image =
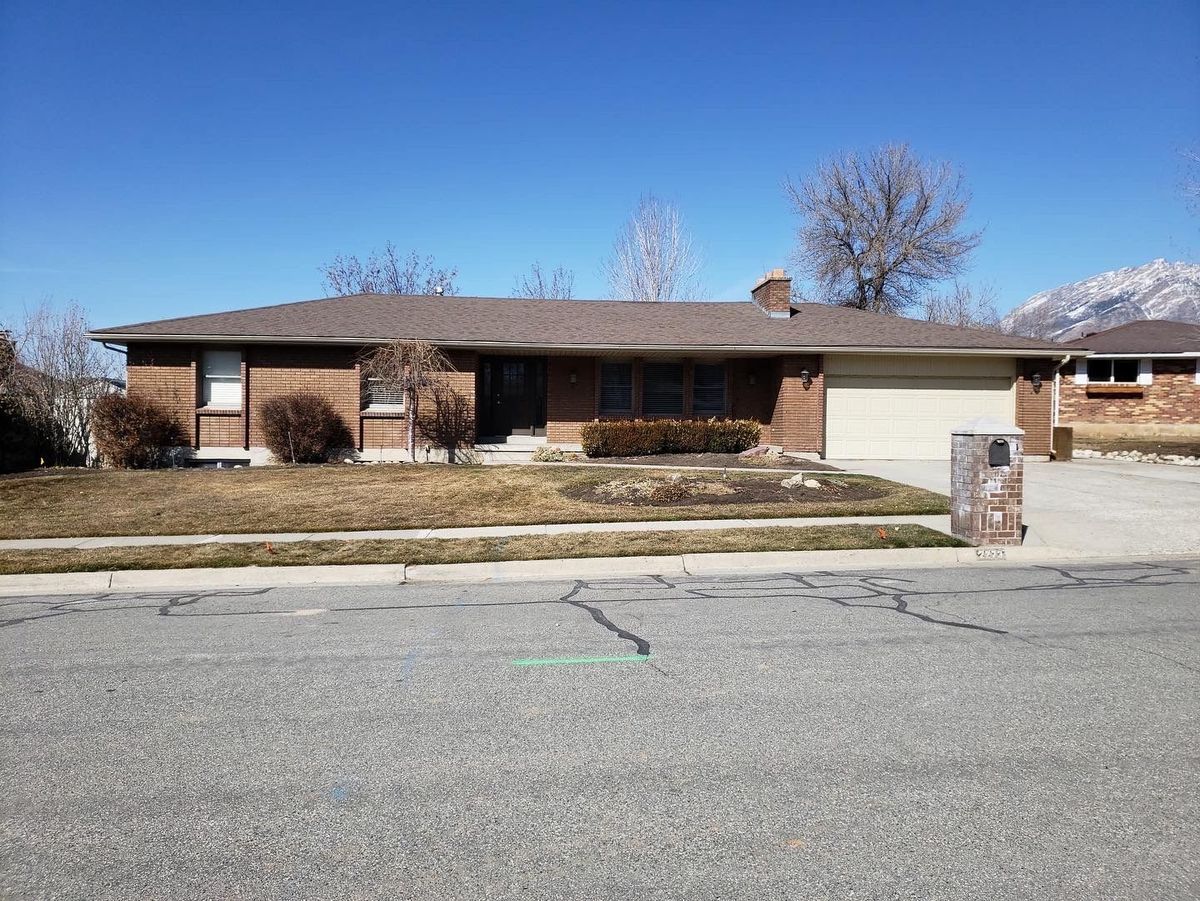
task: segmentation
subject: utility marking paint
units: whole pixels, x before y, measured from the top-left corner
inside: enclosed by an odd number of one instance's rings
[[[644,662],[650,660],[650,655],[626,655],[620,656],[582,657],[570,658],[538,658],[513,660],[512,664],[518,666],[547,666],[604,663],[621,663]]]

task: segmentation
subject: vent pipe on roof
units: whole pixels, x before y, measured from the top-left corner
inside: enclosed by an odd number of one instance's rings
[[[434,292],[436,296],[444,296],[445,290],[444,286],[439,284],[434,288]]]

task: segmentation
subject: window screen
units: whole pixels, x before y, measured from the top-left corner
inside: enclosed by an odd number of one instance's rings
[[[632,364],[627,362],[601,363],[600,413],[631,413],[633,384],[632,377]]]
[[[683,413],[683,367],[681,363],[673,362],[656,363],[643,364],[643,398],[642,413],[648,416],[679,415]]]
[[[721,415],[725,413],[725,370],[723,364],[696,364],[693,369],[693,412],[697,414],[714,415]]]
[[[402,389],[392,386],[385,385],[381,379],[371,377],[366,380],[366,407],[371,408],[393,409],[402,410],[404,402],[404,393]]]
[[[237,408],[241,406],[241,353],[235,350],[204,350],[202,360],[202,374],[203,378],[202,397],[204,406]]]

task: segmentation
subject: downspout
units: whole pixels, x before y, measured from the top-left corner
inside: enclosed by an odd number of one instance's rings
[[[1054,366],[1054,389],[1052,397],[1052,427],[1058,427],[1060,419],[1060,400],[1061,370],[1072,358],[1072,354],[1067,354]]]

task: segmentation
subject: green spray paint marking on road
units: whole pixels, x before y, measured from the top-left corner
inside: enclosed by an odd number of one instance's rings
[[[628,655],[621,656],[582,657],[570,658],[537,658],[512,660],[513,665],[520,666],[550,666],[600,663],[621,663],[644,662],[650,659],[649,655]]]

